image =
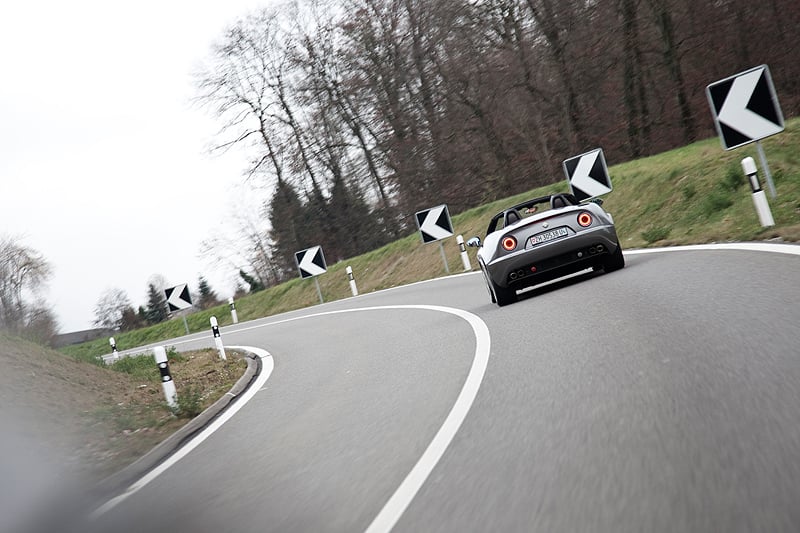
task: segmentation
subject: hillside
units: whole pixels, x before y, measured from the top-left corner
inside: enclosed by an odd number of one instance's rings
[[[227,362],[220,361],[212,350],[182,354],[171,353],[170,367],[180,397],[186,400],[183,405],[192,411],[176,417],[166,408],[157,368],[151,358],[145,357],[126,366],[127,373],[67,358],[62,354],[22,340],[0,334],[0,417],[4,426],[0,448],[5,449],[18,440],[45,453],[65,471],[98,480],[132,462],[182,426],[195,414],[227,392],[244,371],[245,363],[239,357],[230,357]]]
[[[758,162],[762,185],[766,186],[755,145],[751,145],[732,151],[724,151],[716,137],[658,155],[619,164],[608,162],[614,190],[604,198],[604,207],[613,214],[623,246],[627,249],[645,247],[716,242],[778,239],[786,241],[800,241],[800,125],[800,118],[786,122],[786,131],[763,141],[778,193],[778,199],[768,198],[777,226],[765,229],[760,226],[752,201],[752,196],[740,166],[741,159],[750,155]],[[422,245],[418,232],[374,251],[327,267],[328,271],[318,279],[325,302],[352,296],[344,268],[351,265],[360,294],[445,275],[438,244]],[[239,320],[247,320],[318,304],[319,300],[312,280],[296,279],[243,298],[236,303]],[[464,236],[483,235],[488,218],[504,207],[531,197],[568,190],[566,182],[558,176],[556,183],[463,212],[452,217],[456,233]],[[146,329],[123,333],[116,337],[121,350],[182,335],[183,323],[179,318]],[[222,326],[232,323],[228,306],[222,306],[189,315],[188,323],[192,333],[208,329],[210,316],[216,316]],[[108,351],[107,340],[101,339],[61,350],[73,357],[90,361]],[[448,264],[453,274],[461,271],[459,252],[454,237],[444,241]],[[419,205],[420,210],[433,206]],[[474,251],[470,250],[474,268]]]

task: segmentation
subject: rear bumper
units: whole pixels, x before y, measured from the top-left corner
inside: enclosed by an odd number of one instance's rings
[[[614,226],[609,225],[582,232],[573,236],[508,255],[491,261],[486,267],[494,283],[502,287],[519,289],[561,277],[587,268],[601,265],[607,256],[614,253],[619,245]]]

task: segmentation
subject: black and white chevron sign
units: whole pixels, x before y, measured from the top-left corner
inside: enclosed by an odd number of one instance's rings
[[[447,206],[444,204],[433,208],[417,212],[415,218],[424,244],[444,239],[453,235],[453,229]]]
[[[192,307],[192,303],[187,284],[181,284],[171,288],[165,289],[165,293],[169,310],[171,312],[186,309]]]
[[[326,272],[327,268],[321,246],[315,246],[295,253],[295,257],[300,275],[303,279],[316,276]]]
[[[724,149],[730,150],[781,132],[784,128],[783,117],[767,64],[762,65],[708,85],[706,91],[714,120]]]
[[[563,161],[563,166],[572,194],[580,201],[606,194],[612,191],[612,186],[602,149],[599,148]]]

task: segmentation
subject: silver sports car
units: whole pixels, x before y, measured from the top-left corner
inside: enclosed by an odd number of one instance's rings
[[[470,238],[467,245],[478,248],[477,257],[486,281],[491,300],[501,306],[516,302],[518,290],[589,268],[600,269],[609,272],[624,268],[625,262],[611,215],[602,208],[599,199],[581,205],[572,194],[557,194],[529,200],[498,213],[490,221],[484,242],[478,237]]]

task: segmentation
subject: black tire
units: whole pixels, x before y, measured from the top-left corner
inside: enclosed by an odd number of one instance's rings
[[[492,282],[493,291],[495,296],[497,305],[501,307],[509,304],[517,302],[517,296],[516,291],[512,288],[503,288]]]
[[[603,270],[607,273],[613,272],[622,269],[625,265],[625,261],[621,247],[618,242],[615,252],[610,255],[603,265]]]

